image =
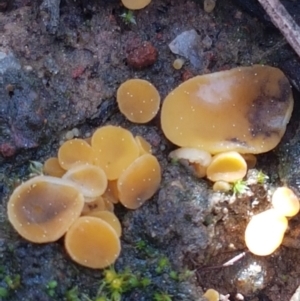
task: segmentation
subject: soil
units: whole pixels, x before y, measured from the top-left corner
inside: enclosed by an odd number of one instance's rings
[[[260,9],[255,10],[239,1],[218,1],[212,13],[205,13],[201,0],[153,0],[150,5],[126,19],[121,15],[128,12],[118,0],[60,1],[32,1],[20,0],[10,1],[0,0],[0,9],[0,197],[0,299],[13,301],[84,300],[118,300],[118,296],[111,296],[112,289],[105,285],[102,296],[98,290],[104,282],[103,271],[84,268],[71,261],[64,250],[63,241],[42,245],[33,244],[22,239],[9,224],[6,213],[6,204],[13,189],[32,172],[31,161],[43,162],[49,157],[55,155],[67,132],[77,127],[78,137],[87,138],[97,127],[107,124],[119,125],[146,139],[150,144],[162,167],[163,177],[160,189],[152,199],[137,210],[129,211],[117,204],[116,211],[123,228],[121,255],[114,266],[119,274],[127,270],[138,278],[151,280],[149,285],[139,285],[120,292],[121,300],[130,301],[171,300],[200,301],[205,290],[211,287],[224,295],[230,294],[229,300],[241,300],[237,294],[242,294],[245,300],[253,301],[270,300],[289,301],[299,284],[300,269],[299,216],[292,220],[283,245],[271,256],[257,257],[247,251],[243,235],[250,212],[256,213],[268,208],[270,191],[279,185],[288,184],[300,197],[299,162],[299,71],[299,60],[280,34],[271,24]],[[295,109],[285,136],[277,149],[258,157],[257,168],[269,177],[266,183],[252,183],[247,193],[237,195],[213,193],[211,183],[204,179],[197,179],[183,167],[168,160],[168,153],[175,148],[163,135],[158,117],[146,125],[135,125],[126,120],[118,110],[115,97],[118,86],[127,79],[135,77],[146,79],[155,85],[163,98],[180,83],[192,76],[257,63],[278,66],[286,73],[294,87]],[[174,59],[183,57],[170,51],[168,44],[182,33],[194,29],[198,43],[193,44],[182,68],[178,70],[173,68]],[[231,265],[222,265],[233,258],[237,260]],[[254,176],[250,171],[248,179]]]

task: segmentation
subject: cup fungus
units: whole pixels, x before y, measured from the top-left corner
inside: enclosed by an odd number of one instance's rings
[[[139,123],[147,123],[155,117],[158,112],[160,104],[160,96],[156,88],[149,82],[145,80],[139,79],[130,79],[121,84],[117,91],[117,100],[119,108],[121,112],[126,118],[132,122]]]
[[[93,164],[95,159],[95,154],[93,149],[92,148],[85,140],[81,139],[74,139],[66,141],[62,144],[58,151],[58,158],[60,166],[64,169],[67,170],[76,165],[84,163]]]
[[[173,160],[177,160],[183,164],[184,166],[188,167],[193,170],[194,175],[200,178],[206,176],[206,172],[207,168],[211,162],[212,158],[210,154],[206,151],[194,148],[191,148],[183,147],[170,152],[169,157]]]
[[[120,253],[121,247],[119,238],[115,230],[106,222],[100,218],[88,216],[82,216],[75,221],[70,228],[65,237],[65,248],[72,259],[76,262],[82,265],[90,268],[99,269],[104,268],[114,263]]]
[[[280,214],[274,209],[272,208],[256,215],[252,217],[246,228],[245,233],[245,241],[247,246],[252,253],[256,255],[263,256],[269,255],[273,253],[280,245],[283,239],[285,231],[286,231],[288,224],[287,218]]]
[[[144,138],[140,136],[136,136],[135,139],[139,148],[139,155],[144,155],[142,154],[150,153],[151,155],[152,151],[151,146]]]
[[[126,207],[130,209],[136,209],[140,207],[144,202],[152,197],[157,190],[160,184],[161,178],[161,171],[159,163],[154,156],[149,154],[145,154],[136,159],[127,169],[123,172],[118,180],[117,186],[118,186],[120,202]]]
[[[216,290],[212,289],[208,289],[203,296],[204,297],[209,301],[219,301],[220,299],[220,297],[219,299],[220,295]]]
[[[61,167],[59,163],[58,158],[54,157],[50,157],[52,158],[48,158],[44,163],[43,168],[43,173],[50,176],[58,177],[62,177],[63,175],[66,171]]]
[[[207,169],[207,178],[214,182],[219,181],[225,181],[231,183],[241,179],[246,175],[247,171],[247,165],[245,159],[238,153],[234,151],[229,151],[231,152],[226,152],[218,154],[213,157],[211,162]]]
[[[100,128],[96,130],[92,137],[92,147],[96,153],[96,159],[95,163],[102,168],[105,172],[107,176],[108,180],[113,180],[118,179],[121,174],[139,155],[139,149],[135,140],[131,132],[123,128],[109,125]]]
[[[31,242],[40,243],[52,242],[57,240],[62,237],[72,224],[81,214],[84,204],[84,200],[83,196],[79,190],[65,180],[49,176],[39,176],[25,182],[15,189],[8,202],[7,212],[9,220],[17,232],[23,237]]]
[[[100,218],[108,223],[116,232],[119,238],[121,236],[122,230],[120,221],[118,219],[115,214],[109,211],[98,210],[98,211],[93,210],[86,215],[95,217]]]
[[[205,75],[197,76],[186,81],[173,90],[164,100],[161,112],[161,123],[163,132],[170,141],[179,146],[199,148],[214,154],[232,150],[241,153],[263,153],[272,149],[278,144],[284,133],[293,108],[293,99],[290,85],[287,78],[279,69],[268,66],[255,65],[251,67],[241,67],[230,70]]]
[[[71,181],[77,186],[85,197],[90,198],[94,198],[102,195],[105,191],[107,187],[108,183],[106,175],[102,168],[93,165],[87,164],[81,164],[75,166],[70,169],[64,174],[62,178]]]
[[[152,0],[121,0],[123,5],[128,9],[133,10],[137,10],[142,9],[148,5],[151,1]]]
[[[287,217],[292,217],[296,215],[299,211],[299,201],[297,197],[293,191],[287,187],[278,187],[274,192],[272,196],[272,204],[274,209],[280,214]]]

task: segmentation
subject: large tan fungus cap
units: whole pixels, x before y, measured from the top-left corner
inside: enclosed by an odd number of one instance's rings
[[[245,241],[247,246],[252,253],[256,255],[263,256],[270,255],[279,247],[281,243],[288,225],[287,218],[279,214],[273,209],[269,209],[252,217],[246,228],[245,233]]]
[[[280,214],[287,217],[292,217],[296,215],[299,211],[300,207],[299,200],[298,198],[292,190],[287,187],[278,187],[274,192],[272,196],[272,204],[275,210]]]
[[[121,247],[119,238],[115,230],[106,222],[100,218],[88,216],[84,216],[77,219],[70,228],[65,237],[65,246],[68,253],[73,260],[79,264],[90,268],[99,269],[104,268],[114,263],[120,254]]]
[[[87,214],[87,216],[91,216],[95,217],[100,218],[108,223],[116,232],[119,238],[121,236],[122,230],[121,224],[119,220],[113,212],[100,210],[98,211],[94,211],[94,210]]]
[[[41,243],[52,242],[57,240],[64,235],[71,225],[81,214],[84,204],[84,198],[80,191],[74,186],[70,184],[65,180],[58,178],[47,176],[39,176],[25,182],[15,189],[9,200],[7,207],[8,215],[9,220],[15,229],[21,236],[30,241],[37,243]]]
[[[70,169],[66,172],[62,178],[68,180],[72,181],[81,191],[84,196],[88,198],[92,198],[100,196],[104,193],[108,185],[108,181],[105,173],[102,168],[93,165],[87,164],[81,164],[76,166],[75,166]]]
[[[147,123],[155,117],[158,112],[160,104],[160,96],[156,88],[149,82],[145,80],[139,79],[130,79],[121,84],[117,91],[117,100],[119,108],[122,114],[129,120],[136,123]]]
[[[151,155],[152,151],[151,146],[149,142],[147,142],[144,138],[140,136],[136,136],[135,139],[139,148],[139,155],[144,155],[142,154],[150,153]]]
[[[62,177],[63,175],[66,171],[61,167],[59,163],[58,158],[54,157],[50,157],[44,162],[43,169],[43,173],[50,176],[58,177]]]
[[[133,10],[138,10],[143,8],[147,6],[151,1],[152,0],[121,0],[123,5],[128,9]]]
[[[58,158],[60,166],[64,169],[67,170],[76,165],[85,163],[92,164],[94,164],[93,163],[95,159],[95,154],[93,149],[92,148],[85,140],[81,139],[73,139],[63,143],[60,147],[58,151]]]
[[[152,197],[155,193],[159,187],[161,180],[161,169],[158,161],[154,156],[149,154],[145,154],[135,160],[122,174],[118,180],[118,186],[120,202],[126,207],[130,209],[136,209],[141,206],[144,202]]]
[[[92,137],[92,146],[96,153],[97,158],[95,164],[101,167],[105,172],[109,180],[113,180],[118,179],[121,174],[139,155],[139,149],[135,140],[131,132],[123,128],[109,125],[100,128],[96,130]]]
[[[279,69],[268,66],[255,65],[251,67],[241,67],[230,70],[205,75],[197,76],[186,81],[180,85],[167,96],[162,105],[161,118],[162,129],[167,138],[176,145],[184,147],[193,147],[205,150],[212,154],[234,150],[240,153],[262,153],[271,150],[278,144],[284,133],[293,108],[293,99],[290,85],[286,77]]]
[[[212,159],[211,163],[206,170],[208,179],[214,182],[219,181],[225,181],[231,183],[244,178],[247,172],[247,165],[245,159],[238,153],[234,151],[229,151],[231,152],[226,152],[215,155]]]

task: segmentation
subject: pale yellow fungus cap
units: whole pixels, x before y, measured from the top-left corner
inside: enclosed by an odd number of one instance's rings
[[[148,5],[151,1],[152,0],[121,0],[123,5],[128,9],[133,10],[137,10],[142,9]]]
[[[152,151],[151,147],[150,143],[149,143],[141,136],[136,136],[135,139],[139,148],[139,155],[144,155],[142,154],[150,153],[151,155]]]
[[[105,172],[109,180],[114,180],[118,179],[121,174],[139,155],[139,149],[135,140],[131,132],[123,128],[115,126],[108,125],[100,128],[96,130],[92,137],[92,147],[96,153],[96,159],[95,164],[101,167]]]
[[[90,198],[94,198],[100,196],[104,193],[107,188],[108,182],[107,177],[105,173],[102,168],[93,165],[87,164],[81,164],[75,166],[70,169],[64,174],[62,178],[70,181],[76,185],[80,190],[85,197]]]
[[[77,219],[70,228],[65,237],[65,248],[72,259],[79,264],[90,268],[99,269],[104,268],[114,263],[120,254],[121,248],[119,237],[114,229],[106,222],[100,218],[88,216],[82,216]]]
[[[118,186],[120,202],[126,207],[130,209],[136,209],[143,205],[145,201],[151,198],[155,193],[158,189],[161,181],[161,169],[158,161],[154,156],[149,154],[145,154],[136,159],[122,174],[118,180]]]
[[[184,64],[185,61],[183,59],[179,58],[178,58],[174,60],[173,64],[173,68],[177,70],[180,70]]]
[[[52,242],[57,240],[62,237],[72,224],[81,214],[84,204],[84,199],[79,189],[62,179],[49,176],[38,176],[25,182],[15,189],[8,202],[7,209],[9,220],[17,232],[23,237],[31,242],[40,243]]]
[[[219,301],[219,294],[216,290],[212,289],[208,289],[203,296],[204,297],[209,301]]]
[[[251,67],[241,67],[230,70],[205,75],[197,76],[186,81],[173,90],[164,100],[161,113],[161,123],[163,132],[170,141],[179,146],[199,148],[214,154],[232,150],[242,153],[264,153],[274,148],[280,141],[285,131],[293,110],[293,100],[291,88],[287,78],[279,69],[268,66],[255,65]]]
[[[194,148],[187,148],[183,147],[170,152],[169,157],[173,160],[177,160],[182,164],[187,167],[192,171],[194,175],[200,178],[205,177],[207,168],[211,162],[212,159],[211,154],[203,150],[198,149]]]
[[[292,190],[287,187],[278,187],[274,192],[272,196],[272,204],[275,210],[280,214],[287,217],[292,217],[296,215],[299,211],[300,207],[298,198]]]
[[[278,214],[276,210],[272,208],[256,215],[252,217],[246,228],[245,233],[245,241],[248,248],[253,254],[261,256],[266,256],[272,254],[280,245],[283,239],[286,230],[288,226],[288,222],[286,218],[282,215]]]
[[[121,112],[126,118],[132,122],[139,123],[146,123],[153,119],[157,115],[160,105],[160,96],[156,88],[149,82],[145,80],[139,79],[130,79],[121,84],[117,91],[117,100],[119,108]]]
[[[215,191],[222,192],[227,192],[231,190],[232,188],[232,184],[231,186],[228,182],[224,181],[216,181],[213,186],[213,190]]]
[[[54,157],[50,157],[44,162],[43,169],[43,173],[46,175],[57,177],[62,177],[63,175],[66,171],[67,170],[63,169],[59,163],[58,158]]]
[[[95,159],[95,154],[93,149],[92,148],[85,140],[81,139],[73,139],[65,142],[61,145],[58,151],[58,160],[60,165],[63,169],[67,170],[76,165],[85,163],[92,164],[94,164],[93,163]]]
[[[247,172],[247,166],[246,162],[242,156],[238,153],[234,151],[229,151],[231,152],[226,152],[218,154],[213,157],[211,162],[207,169],[207,178],[213,182],[220,181],[225,181],[231,183],[244,178]]]
[[[108,211],[100,210],[97,211],[93,210],[86,215],[95,217],[100,218],[108,223],[116,232],[119,238],[121,236],[122,230],[121,224],[119,220],[116,215],[112,212]]]

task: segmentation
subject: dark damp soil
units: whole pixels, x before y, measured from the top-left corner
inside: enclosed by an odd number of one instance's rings
[[[6,206],[10,193],[23,180],[29,177],[31,161],[44,162],[46,158],[55,155],[67,132],[77,127],[79,137],[88,137],[98,127],[105,124],[121,125],[149,141],[162,167],[163,177],[161,187],[153,198],[138,210],[128,211],[118,205],[115,209],[123,228],[121,255],[114,266],[118,274],[136,279],[137,283],[118,291],[123,301],[178,300],[192,301],[202,300],[203,291],[211,287],[225,295],[230,293],[230,300],[237,300],[236,293],[242,294],[245,300],[289,300],[297,288],[300,271],[299,240],[299,216],[293,219],[282,247],[270,256],[260,258],[247,252],[242,236],[251,211],[255,213],[269,207],[269,191],[282,183],[290,185],[299,195],[299,95],[296,90],[299,86],[299,60],[261,10],[245,4],[250,1],[218,1],[212,13],[205,13],[201,0],[155,0],[143,10],[133,12],[133,19],[125,21],[121,15],[128,12],[118,0],[62,1],[53,1],[0,0],[0,134],[0,300],[23,301],[36,300],[43,301],[54,300],[83,301],[118,300],[116,290],[108,286],[103,287],[103,271],[84,268],[71,261],[64,250],[63,240],[45,245],[31,244],[17,235],[7,220]],[[295,110],[284,139],[274,151],[258,156],[257,168],[269,177],[265,183],[254,182],[247,193],[239,195],[213,193],[211,183],[204,179],[197,179],[181,166],[168,160],[168,153],[175,148],[163,136],[158,118],[146,125],[135,125],[125,120],[118,110],[115,98],[117,87],[127,79],[137,77],[149,80],[156,86],[163,98],[181,82],[192,76],[256,63],[262,63],[280,67],[287,74],[295,88]],[[188,57],[180,70],[175,70],[172,65],[179,56],[170,51],[168,44],[181,33],[195,29],[197,42],[188,51]],[[238,260],[231,266],[222,265],[236,256]]]

